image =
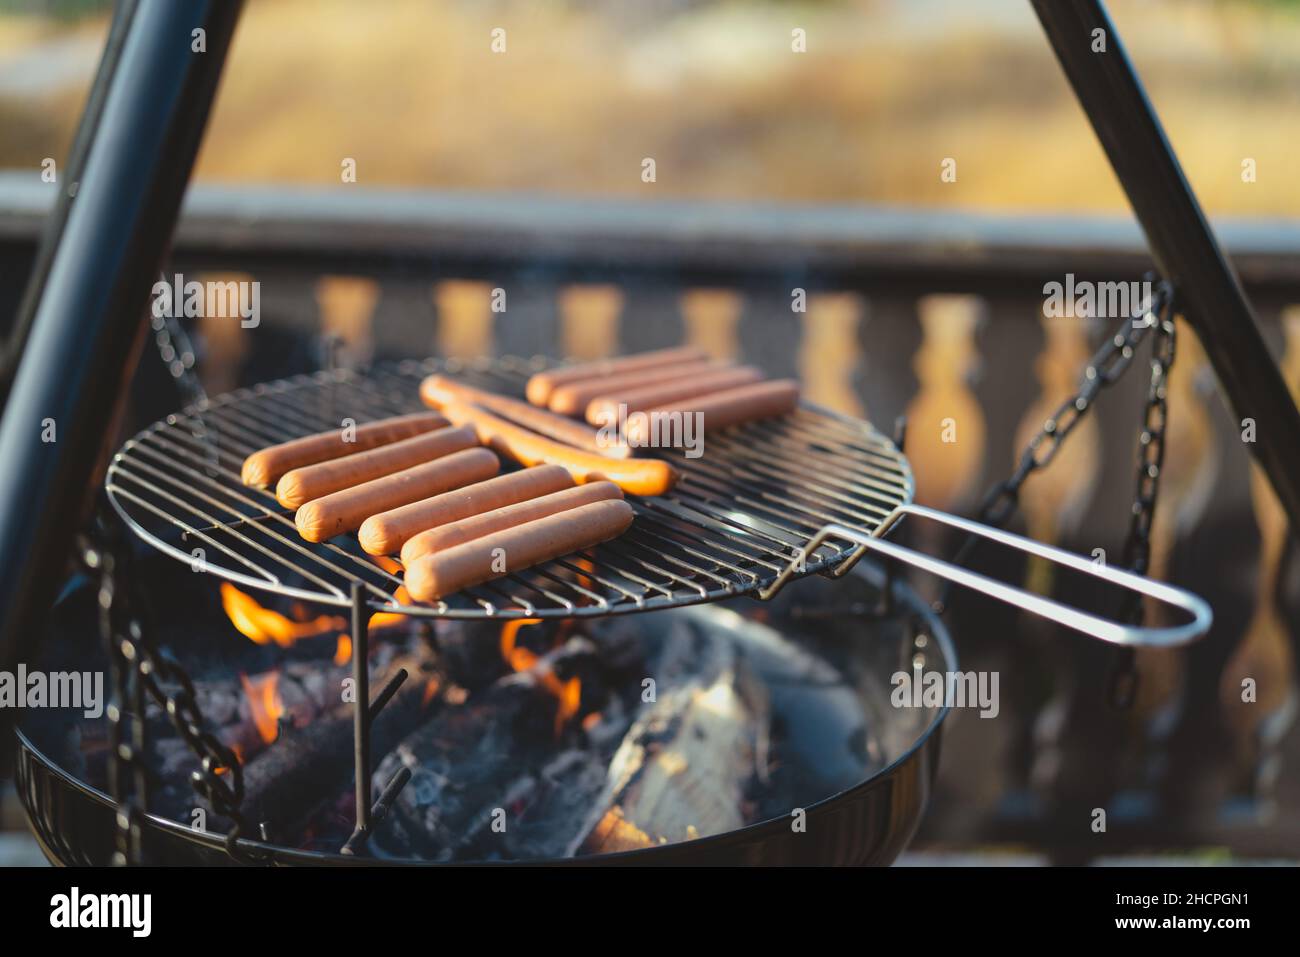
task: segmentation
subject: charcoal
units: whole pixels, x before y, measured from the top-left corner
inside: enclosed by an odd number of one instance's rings
[[[497,809],[510,810],[504,805],[509,789],[534,768],[543,766],[555,749],[557,698],[547,687],[548,670],[563,682],[595,657],[595,647],[586,639],[574,638],[543,656],[534,668],[501,678],[457,707],[445,707],[435,718],[410,734],[380,765],[375,775],[376,787],[390,779],[402,765],[412,770],[411,781],[399,796],[375,842],[382,851],[439,860],[451,860],[474,843],[491,821],[503,819]]]
[[[353,704],[338,705],[301,727],[284,727],[275,743],[243,767],[245,795],[242,812],[252,822],[269,821],[282,839],[321,804],[334,798],[353,776]],[[401,667],[406,669],[409,676],[371,725],[371,754],[384,754],[423,720],[431,681],[442,687],[446,679],[425,659],[395,658],[386,671],[371,679],[372,699]]]

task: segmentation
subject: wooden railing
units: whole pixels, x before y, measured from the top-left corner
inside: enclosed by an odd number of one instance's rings
[[[1043,318],[1045,282],[1135,280],[1152,267],[1136,227],[1129,220],[998,216],[860,207],[746,207],[384,192],[350,186],[318,191],[194,187],[168,270],[189,279],[240,278],[260,281],[262,318],[255,329],[218,316],[197,321],[198,376],[210,393],[314,368],[322,361],[353,363],[408,355],[557,354],[592,357],[683,342],[801,379],[812,400],[872,419],[886,433],[904,415],[920,502],[969,514],[987,487],[1010,472],[1018,449],[1066,395],[1115,320]],[[1117,712],[1104,702],[1112,653],[972,598],[957,595],[948,615],[967,669],[1000,671],[1001,720],[959,713],[951,723],[940,797],[921,838],[934,842],[1039,841],[1062,857],[1084,858],[1144,846],[1223,844],[1244,853],[1300,853],[1300,743],[1291,731],[1296,699],[1294,651],[1300,584],[1278,503],[1251,467],[1242,428],[1222,403],[1196,338],[1182,321],[1170,388],[1166,469],[1152,544],[1152,574],[1197,591],[1216,609],[1214,632],[1191,651],[1141,655],[1138,702]],[[1122,382],[1107,391],[1053,466],[1026,485],[1019,525],[1034,537],[1119,561],[1135,487],[1135,450],[1148,374],[1144,351]],[[1300,392],[1300,223],[1251,221],[1218,225],[1294,391]],[[0,316],[8,326],[53,188],[0,176]],[[1099,596],[987,554],[978,567],[1096,602]],[[1108,841],[1093,840],[1094,808],[1106,808]],[[951,553],[954,542],[917,535],[915,544]],[[1254,700],[1242,701],[1245,680],[1254,681]],[[1293,813],[1269,818],[1278,800]]]

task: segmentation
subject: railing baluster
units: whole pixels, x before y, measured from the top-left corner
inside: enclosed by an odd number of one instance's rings
[[[414,354],[427,355],[436,352],[438,316],[426,281],[402,277],[390,277],[383,281],[380,297],[373,314],[372,327],[373,351],[377,359],[393,359],[407,357]]]
[[[797,378],[800,372],[798,361],[804,331],[803,316],[792,308],[791,292],[798,284],[793,283],[787,288],[767,285],[755,290],[747,297],[738,326],[740,353],[738,357],[741,361],[759,366],[772,376]]]
[[[680,311],[679,288],[666,276],[662,284],[649,285],[638,282],[624,286],[625,302],[619,328],[619,352],[625,353],[657,349],[680,344],[685,340],[685,328]]]
[[[551,353],[560,334],[560,318],[556,300],[557,289],[554,283],[534,273],[514,275],[506,281],[493,286],[489,306],[492,311],[494,349],[496,354],[505,355],[529,356]]]

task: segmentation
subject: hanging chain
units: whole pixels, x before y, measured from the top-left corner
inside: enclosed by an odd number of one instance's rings
[[[161,708],[201,764],[190,776],[193,790],[218,814],[233,822],[224,842],[230,857],[248,864],[260,860],[237,845],[247,826],[240,809],[244,795],[242,768],[232,751],[207,730],[190,677],[179,664],[168,659],[152,642],[141,616],[143,605],[133,591],[136,583],[127,567],[131,554],[120,524],[107,508],[102,509],[92,537],[81,544],[85,566],[98,576],[98,603],[101,633],[107,643],[115,700],[106,711],[113,757],[110,767],[110,789],[116,808],[116,836],[113,865],[143,864],[143,823],[147,808],[149,775],[145,734],[146,695]],[[175,317],[152,317],[151,330],[161,359],[188,403],[203,406],[207,397],[195,370],[196,352],[186,331]],[[162,685],[180,689],[170,695]],[[203,425],[200,417],[195,420],[200,431]]]
[[[1148,572],[1150,555],[1150,535],[1156,507],[1164,456],[1168,412],[1167,403],[1168,378],[1175,358],[1176,329],[1170,302],[1162,312],[1155,327],[1151,361],[1151,374],[1144,413],[1143,429],[1139,437],[1136,495],[1131,514],[1129,530],[1122,556],[1123,567],[1143,576]],[[1127,708],[1132,704],[1136,691],[1137,675],[1133,648],[1120,649],[1109,679],[1108,696],[1114,707]],[[1142,624],[1145,607],[1142,597],[1130,591],[1126,596],[1123,615],[1131,624]]]
[[[114,752],[112,791],[117,808],[118,841],[114,864],[141,863],[141,825],[145,812],[147,771],[144,750],[143,730],[145,694],[162,709],[191,750],[200,760],[200,767],[191,774],[191,787],[218,814],[233,822],[224,842],[230,856],[247,864],[258,862],[236,843],[248,827],[240,809],[244,795],[242,768],[232,752],[206,728],[191,679],[181,666],[164,655],[153,644],[132,591],[134,580],[128,572],[129,548],[120,538],[119,526],[109,518],[99,523],[100,540],[83,548],[86,566],[99,573],[99,605],[101,626],[114,664],[117,700],[108,712]],[[122,705],[130,695],[133,699],[133,740],[125,740]],[[132,777],[136,787],[129,793],[125,783]],[[176,686],[179,690],[169,694],[163,686]]]
[[[1167,283],[1161,283],[1156,289],[1148,310],[1139,316],[1127,319],[1116,333],[1107,340],[1093,356],[1081,377],[1076,394],[1062,402],[1026,446],[1013,474],[990,490],[981,505],[977,521],[1000,528],[1011,518],[1019,504],[1020,489],[1029,476],[1050,464],[1067,437],[1090,410],[1100,392],[1120,378],[1129,366],[1148,329],[1160,323],[1159,314],[1166,310],[1172,298],[1172,292]],[[977,540],[968,541],[959,554],[958,562],[966,556]]]
[[[982,502],[976,520],[1000,528],[1016,513],[1023,484],[1031,475],[1050,464],[1069,435],[1090,410],[1101,392],[1123,376],[1148,330],[1155,330],[1150,382],[1139,449],[1138,487],[1123,555],[1123,566],[1145,574],[1149,557],[1149,540],[1163,455],[1166,414],[1167,377],[1174,357],[1173,289],[1167,282],[1160,282],[1142,314],[1130,318],[1096,351],[1082,374],[1076,393],[1061,403],[1026,446],[1012,475],[992,488]],[[1122,648],[1120,661],[1113,670],[1107,695],[1116,706],[1125,707],[1132,702],[1136,684],[1132,650]],[[955,564],[966,565],[981,539],[969,536],[955,555]],[[1140,622],[1143,610],[1141,599],[1125,602],[1124,617],[1134,623]],[[948,589],[946,585],[938,607],[946,606]]]
[[[159,355],[166,369],[176,383],[187,405],[204,402],[208,397],[196,370],[197,352],[189,335],[177,317],[169,314],[162,316],[150,316],[150,326]],[[165,275],[161,281],[167,282]]]
[[[101,632],[107,639],[113,697],[106,710],[112,759],[109,769],[109,790],[115,804],[115,841],[112,864],[116,866],[142,863],[142,818],[147,799],[147,782],[143,735],[143,704],[140,685],[133,666],[136,644],[128,626],[120,621],[122,604],[117,598],[116,590],[118,579],[111,553],[88,550],[85,554],[87,565],[100,571],[97,605]]]

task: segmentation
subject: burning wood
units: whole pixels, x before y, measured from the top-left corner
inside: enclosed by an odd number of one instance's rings
[[[542,666],[542,657],[536,652],[517,643],[518,632],[522,627],[540,623],[540,619],[520,619],[505,624],[501,631],[501,656],[515,672],[534,672],[546,688],[557,700],[554,722],[555,733],[558,737],[566,723],[577,714],[581,701],[581,680],[575,676],[564,680],[558,678],[553,667]]]
[[[516,619],[507,623],[442,620],[377,649],[372,668],[376,693],[403,666],[412,675],[372,724],[375,794],[404,766],[412,775],[370,843],[375,852],[442,860],[519,860],[599,853],[684,840],[742,826],[752,812],[753,782],[764,771],[769,702],[729,638],[677,617],[648,630],[643,619],[621,618],[593,622]],[[350,670],[346,654],[331,662],[321,647],[292,651],[297,642],[317,637],[351,648],[342,620],[288,607],[275,612],[234,589],[223,589],[223,605],[238,630],[264,650],[247,650],[263,669],[195,683],[220,736],[240,757],[245,788],[244,814],[251,823],[269,822],[277,840],[335,843],[335,832],[351,819],[353,704],[340,702],[339,689]],[[194,800],[182,776],[192,769],[192,756],[178,737],[156,750],[176,782],[161,789],[159,805],[186,821]],[[371,617],[371,627],[403,625],[405,616],[381,613]],[[645,706],[640,699],[647,675],[655,678],[659,699]]]
[[[290,662],[284,666],[252,675],[240,674],[237,679],[203,679],[192,682],[200,711],[212,724],[217,737],[245,764],[277,739],[281,723],[304,725],[337,703],[337,688],[350,669],[322,668],[312,662]],[[195,763],[195,755],[174,731],[170,718],[151,700],[146,709],[150,737],[161,763],[160,772],[165,777],[188,773]]]
[[[764,772],[769,709],[768,695],[731,642],[697,634],[690,653],[697,663],[697,672],[680,686],[668,688],[634,723],[609,766],[606,786],[585,829],[570,851],[577,854],[601,853],[707,836],[743,826],[746,788]]]
[[[285,707],[278,691],[279,671],[272,671],[253,680],[242,674],[240,678],[249,705],[252,722],[258,735],[264,743],[269,744],[277,739],[279,732],[279,722],[285,713]]]
[[[464,846],[461,856],[484,860],[520,860],[565,857],[569,846],[582,828],[593,801],[601,794],[611,750],[592,748],[584,745],[566,748],[536,769],[530,769],[504,789],[499,806],[510,811],[509,827],[499,832],[490,830],[491,818],[483,820],[474,829],[479,839]]]
[[[439,860],[531,859],[622,850],[712,834],[744,825],[750,786],[765,773],[769,707],[767,694],[729,639],[679,623],[658,637],[656,661],[650,670],[659,684],[659,697],[631,721],[647,669],[644,657],[645,628],[619,622],[602,622],[550,651],[538,651],[575,623],[555,629],[531,620],[516,620],[500,631],[498,653],[516,671],[468,697],[462,706],[448,707],[405,739],[375,772],[376,787],[405,765],[413,774],[376,841],[387,852]]]
[[[596,645],[584,638],[574,638],[541,656],[526,670],[499,679],[481,693],[468,698],[463,706],[447,708],[406,738],[380,766],[373,777],[380,787],[404,764],[412,773],[411,783],[400,794],[388,820],[389,842],[428,858],[449,859],[471,844],[498,819],[510,786],[524,768],[538,765],[553,746],[556,715],[568,706],[563,694],[580,669],[596,660]]]
[[[301,727],[283,726],[276,743],[243,767],[245,794],[243,809],[246,817],[255,822],[270,821],[274,826],[287,829],[298,826],[321,804],[333,798],[350,780],[352,759],[353,703],[336,705]],[[424,658],[410,655],[395,657],[383,674],[372,682],[375,689],[383,688],[401,668],[409,672],[406,680],[374,720],[371,729],[373,751],[384,754],[423,719],[431,681],[442,687],[446,679]]]

